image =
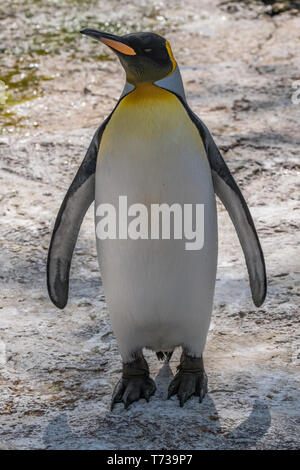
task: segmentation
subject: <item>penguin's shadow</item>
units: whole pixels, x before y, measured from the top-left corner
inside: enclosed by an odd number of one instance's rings
[[[220,418],[214,402],[210,394],[208,393],[202,403],[198,413],[199,425],[201,421],[205,428],[207,424],[207,417],[210,421],[207,431],[216,435],[221,435],[226,441],[226,449],[235,448],[237,444],[242,445],[245,450],[252,447],[266,434],[271,425],[271,416],[269,408],[262,400],[255,400],[248,418],[230,432],[227,433],[223,432],[220,421]],[[158,391],[158,397],[162,399],[166,399],[168,385],[174,376],[169,363],[164,363],[155,378]],[[183,406],[193,408],[194,413],[196,413],[196,404],[192,399]],[[173,399],[178,407],[178,401],[176,395]]]
[[[184,441],[186,448],[227,449],[245,449],[255,448],[256,444],[267,432],[271,424],[271,417],[269,409],[262,400],[255,400],[249,415],[242,423],[230,432],[224,432],[213,398],[209,393],[199,406],[197,398],[193,398],[187,402],[183,408],[179,408],[177,397],[166,400],[167,389],[173,374],[169,364],[164,364],[155,378],[157,392],[148,405],[143,399],[132,405],[130,411],[125,411],[120,403],[113,412],[100,419],[101,424],[96,430],[83,433],[73,432],[68,423],[67,415],[63,412],[50,421],[44,432],[43,439],[44,447],[48,449],[96,449],[157,448],[153,437],[157,435],[159,428],[160,445],[167,449],[172,449],[174,445],[173,433],[177,434],[179,422],[180,424],[180,433],[185,433],[185,429],[192,437]],[[139,428],[143,435],[143,442],[136,438],[136,433]],[[141,412],[146,412],[141,419]],[[149,447],[153,442],[155,447]]]

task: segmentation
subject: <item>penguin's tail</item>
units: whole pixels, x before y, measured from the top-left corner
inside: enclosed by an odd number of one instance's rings
[[[166,352],[162,351],[157,351],[159,352],[156,352],[157,357],[159,361],[162,361],[169,362],[171,358],[174,351],[170,351]]]

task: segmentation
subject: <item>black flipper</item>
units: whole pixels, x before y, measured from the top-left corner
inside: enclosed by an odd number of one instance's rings
[[[267,289],[267,284],[266,271],[263,252],[259,240],[252,217],[246,202],[237,184],[223,158],[209,131],[202,121],[195,115],[181,97],[177,96],[182,103],[190,117],[196,126],[202,138],[211,168],[213,181],[215,192],[222,202],[227,210],[234,225],[242,247],[244,254],[248,271],[252,296],[254,304],[258,307],[264,302]]]
[[[52,236],[48,254],[47,269],[47,285],[50,298],[57,307],[63,309],[67,303],[68,298],[69,280],[69,274],[72,256],[82,221],[89,207],[95,198],[95,173],[97,157],[102,134],[111,115],[110,115],[97,130],[91,142],[84,159],[63,201],[57,216]]]

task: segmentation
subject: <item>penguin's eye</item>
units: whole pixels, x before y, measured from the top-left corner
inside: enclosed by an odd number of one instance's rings
[[[146,48],[142,50],[146,53],[148,53],[152,52],[152,48]]]

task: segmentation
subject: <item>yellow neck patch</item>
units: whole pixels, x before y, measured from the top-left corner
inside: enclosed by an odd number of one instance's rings
[[[123,98],[113,113],[104,131],[99,150],[99,161],[108,158],[112,161],[116,160],[122,162],[126,154],[132,165],[132,172],[137,163],[148,159],[162,162],[179,154],[181,158],[186,158],[188,154],[205,155],[203,144],[200,134],[181,103],[171,92],[154,85],[146,83],[138,85],[136,89]]]
[[[139,104],[143,101],[154,100],[166,100],[170,99],[170,93],[169,93],[162,89],[156,86],[151,83],[145,82],[143,83],[137,84],[135,90],[128,94],[122,101],[127,104]]]

